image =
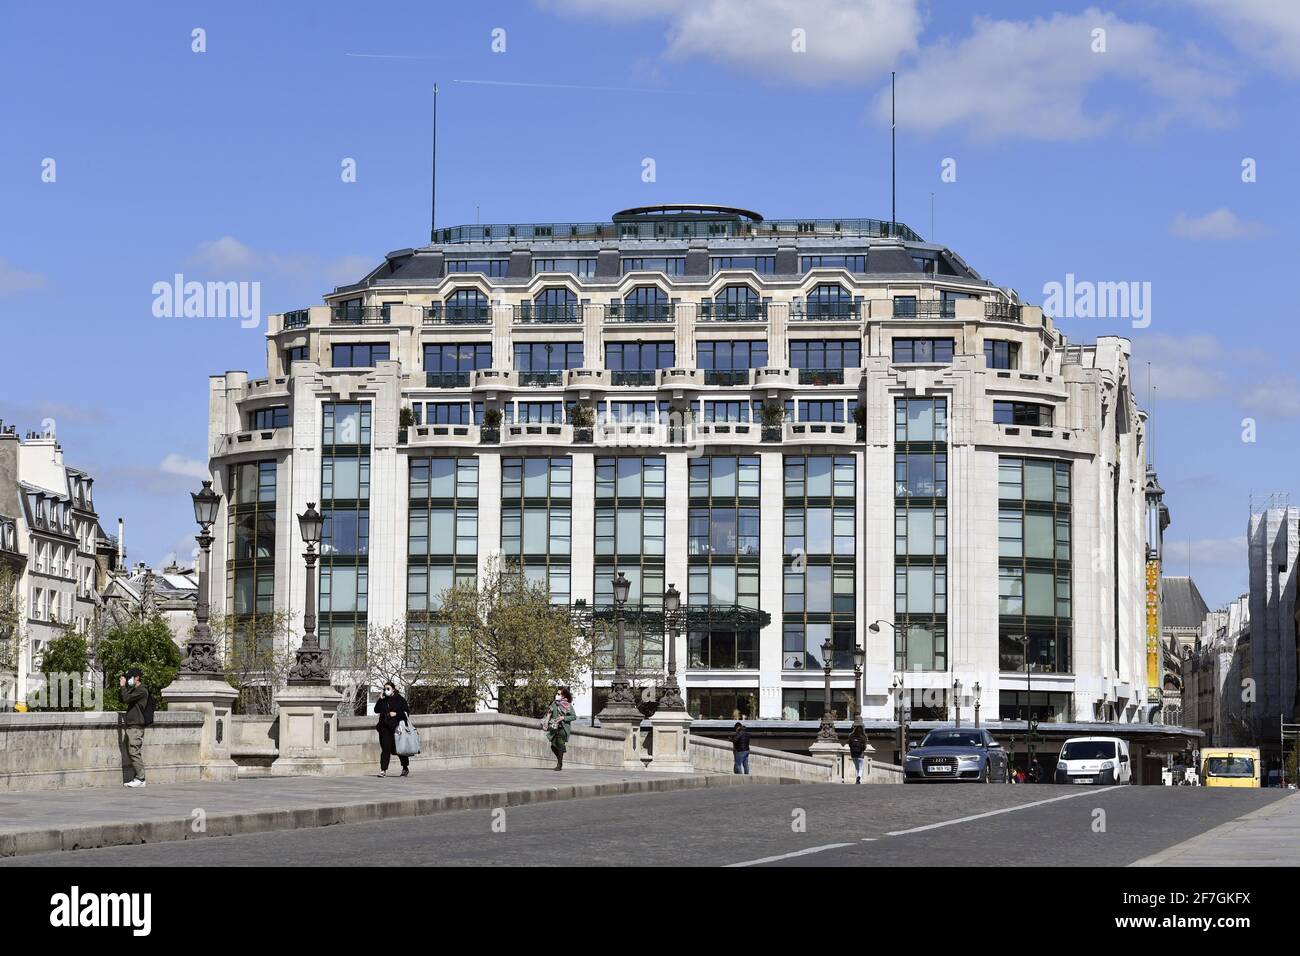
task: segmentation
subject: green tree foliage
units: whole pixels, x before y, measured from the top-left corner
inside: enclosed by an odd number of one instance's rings
[[[135,620],[110,630],[100,639],[96,647],[96,655],[104,677],[104,705],[106,710],[124,710],[119,694],[118,679],[130,668],[139,667],[143,674],[143,683],[153,695],[158,709],[165,709],[166,704],[161,692],[176,678],[182,656],[166,622],[160,615],[155,614],[143,620]]]
[[[559,684],[577,689],[578,679],[591,655],[589,640],[575,623],[568,607],[552,605],[547,587],[527,580],[516,565],[492,561],[476,583],[459,583],[441,594],[441,609],[430,616],[428,637],[409,651],[431,684],[442,687],[464,687],[474,700],[498,707],[499,712],[535,716],[543,713]]]

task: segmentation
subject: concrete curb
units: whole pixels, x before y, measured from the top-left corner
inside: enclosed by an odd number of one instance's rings
[[[1248,826],[1254,821],[1266,818],[1299,807],[1300,794],[1291,794],[1233,820],[1156,853],[1130,863],[1129,867],[1151,867],[1177,865],[1178,857],[1211,844],[1241,828]],[[1218,866],[1233,866],[1231,862],[1221,862]]]
[[[0,858],[72,850],[179,841],[370,822],[464,810],[521,806],[554,801],[737,786],[797,784],[802,782],[793,778],[700,774],[692,776],[648,775],[645,779],[601,783],[562,785],[428,797],[416,797],[283,809],[252,810],[207,814],[204,832],[192,831],[193,817],[185,815],[145,821],[109,821],[58,828],[37,828],[0,833]]]

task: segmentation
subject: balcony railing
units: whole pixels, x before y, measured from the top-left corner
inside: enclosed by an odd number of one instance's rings
[[[351,307],[333,306],[331,310],[331,323],[341,325],[366,325],[389,324],[390,319],[386,309],[382,306]]]
[[[954,319],[956,310],[955,300],[925,300],[917,302],[906,300],[893,299],[893,318],[899,318],[929,320],[940,319]]]
[[[671,322],[674,317],[674,307],[672,303],[648,304],[611,303],[607,306],[606,315],[607,321],[632,323],[641,322]]]
[[[699,303],[699,322],[757,322],[766,321],[768,316],[767,303],[760,302],[750,303],[736,303],[714,302],[706,300]]]
[[[521,387],[528,386],[560,386],[564,384],[565,370],[540,370],[538,371],[521,371],[517,372],[518,382]]]
[[[749,385],[750,375],[751,370],[747,369],[727,370],[715,370],[704,370],[704,380],[706,385],[729,386],[739,386],[744,387]]]
[[[794,321],[855,321],[861,318],[861,303],[824,303],[806,302],[791,309],[790,318]]]
[[[614,370],[610,372],[612,385],[617,386],[653,387],[656,383],[657,370]]]
[[[553,305],[530,303],[525,302],[514,307],[514,321],[522,323],[553,324],[574,324],[582,322],[582,311],[580,305]]]
[[[454,372],[426,372],[426,388],[468,388],[470,383],[471,371],[456,371]]]
[[[283,327],[285,330],[303,328],[309,325],[309,310],[304,309],[284,313],[283,318]]]
[[[986,320],[1019,323],[1023,322],[1021,305],[1003,301],[986,301],[984,310]]]
[[[878,238],[893,235],[908,241],[921,241],[919,236],[904,223],[860,218],[828,219],[768,219],[758,222],[742,219],[672,219],[649,218],[640,221],[600,222],[571,222],[462,225],[437,229],[432,241],[439,244],[481,242],[535,242],[541,240],[657,239],[699,237],[764,237],[818,235]]]
[[[818,385],[838,385],[844,383],[844,372],[843,368],[835,369],[825,369],[799,368],[798,373],[799,384]]]
[[[491,323],[490,307],[486,305],[447,305],[443,303],[433,303],[423,309],[423,325],[486,325]]]

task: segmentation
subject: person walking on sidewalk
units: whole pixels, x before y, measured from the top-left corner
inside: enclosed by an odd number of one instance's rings
[[[864,728],[861,724],[855,724],[848,740],[850,755],[855,768],[855,784],[861,784],[864,765],[864,757],[868,743]]]
[[[142,669],[130,668],[119,680],[119,695],[126,709],[123,720],[129,758],[133,772],[133,778],[125,783],[125,787],[140,788],[146,787],[146,770],[142,755],[142,750],[145,728],[152,720],[149,691],[142,685]]]
[[[547,719],[545,732],[557,761],[554,770],[558,771],[562,770],[564,756],[571,733],[571,725],[576,715],[573,705],[571,691],[567,686],[558,688]]]
[[[401,723],[409,718],[409,707],[407,701],[396,689],[394,684],[390,681],[384,684],[382,696],[377,700],[374,710],[378,716],[377,727],[381,747],[380,768],[379,777],[386,777],[391,756],[396,753],[395,732]],[[397,754],[402,767],[401,777],[409,776],[409,756]]]
[[[734,726],[732,739],[734,759],[734,773],[749,775],[750,734],[741,722],[737,721]]]

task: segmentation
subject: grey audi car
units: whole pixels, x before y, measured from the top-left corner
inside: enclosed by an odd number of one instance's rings
[[[986,729],[944,728],[929,731],[919,746],[908,751],[904,760],[904,783],[914,783],[940,781],[970,781],[986,783],[1006,783],[1008,779],[1008,754]]]

